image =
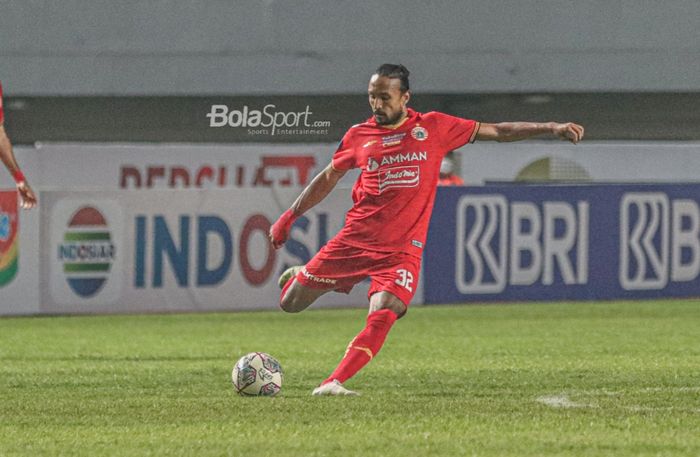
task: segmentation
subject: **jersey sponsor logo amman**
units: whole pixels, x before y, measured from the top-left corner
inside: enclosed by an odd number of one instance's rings
[[[417,152],[412,152],[400,153],[384,156],[381,157],[381,162],[371,157],[368,158],[366,170],[369,171],[375,171],[380,167],[407,162],[420,161],[427,161],[427,151],[419,151]]]
[[[14,191],[11,192],[0,192],[0,288],[11,282],[16,275],[18,268],[18,244],[19,246],[18,231],[17,196]]]
[[[92,206],[84,206],[76,211],[68,222],[68,226],[62,241],[58,246],[58,259],[63,268],[63,272],[70,287],[79,297],[88,298],[94,296],[101,290],[107,280],[115,254],[115,249],[106,219],[98,209]]]
[[[421,151],[419,152],[412,152],[400,153],[392,155],[384,156],[381,161],[381,166],[388,165],[392,165],[397,163],[401,163],[409,161],[427,161],[427,151]]]

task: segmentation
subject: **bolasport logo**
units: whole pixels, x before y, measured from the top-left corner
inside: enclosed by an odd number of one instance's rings
[[[209,120],[209,126],[215,128],[224,127],[245,128],[248,135],[327,135],[332,122],[325,120],[315,120],[308,104],[303,111],[282,111],[274,104],[268,104],[260,109],[246,105],[233,109],[226,105],[217,104],[212,106],[206,116]]]

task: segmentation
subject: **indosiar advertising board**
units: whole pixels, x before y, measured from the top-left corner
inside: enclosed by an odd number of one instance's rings
[[[346,192],[334,192],[327,200],[296,221],[291,233],[291,238],[281,250],[273,250],[267,238],[270,225],[298,194],[299,189],[284,191],[269,189],[208,190],[150,190],[106,192],[43,192],[42,197],[42,313],[76,313],[276,309],[279,302],[278,275],[289,266],[306,263],[342,226],[345,212],[352,204]],[[350,294],[328,293],[315,306],[366,306],[367,284],[358,284]]]
[[[489,186],[477,188],[439,188],[424,257],[424,298],[426,303],[477,301],[576,300],[700,296],[700,184],[640,185],[530,186]]]

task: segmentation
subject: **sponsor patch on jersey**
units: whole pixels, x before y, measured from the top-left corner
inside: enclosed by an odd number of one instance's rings
[[[423,248],[423,243],[417,240],[412,240],[411,243],[414,246],[418,248]]]
[[[407,133],[403,132],[382,137],[382,146],[385,147],[396,145],[401,143],[402,139],[403,139]]]
[[[418,126],[415,126],[411,131],[411,136],[415,139],[419,141],[423,141],[428,138],[428,133],[426,129],[422,127]]]
[[[427,161],[427,151],[420,151],[418,152],[411,152],[399,153],[387,156],[383,156],[381,162],[381,166],[390,165],[406,162],[415,161]]]
[[[399,167],[395,167],[382,170],[379,173],[379,189],[380,193],[389,188],[408,187],[417,187],[419,183],[420,178],[419,174],[420,170],[419,166],[403,166]]]
[[[368,159],[367,168],[366,166],[367,171],[371,171],[369,172],[376,171],[379,167],[379,163],[374,159],[370,157]]]

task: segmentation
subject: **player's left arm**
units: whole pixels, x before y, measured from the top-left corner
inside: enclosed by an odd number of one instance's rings
[[[21,206],[26,209],[30,209],[37,205],[37,199],[35,194],[21,171],[15,158],[10,140],[5,131],[4,125],[0,122],[0,160],[12,175],[16,182],[17,189],[21,197]]]
[[[557,137],[563,140],[569,141],[575,144],[582,140],[584,135],[584,130],[583,126],[571,122],[565,123],[560,123],[552,122],[544,123],[522,122],[504,122],[495,124],[483,123],[479,124],[476,140],[485,141],[510,142],[527,139],[535,136],[547,134]]]

